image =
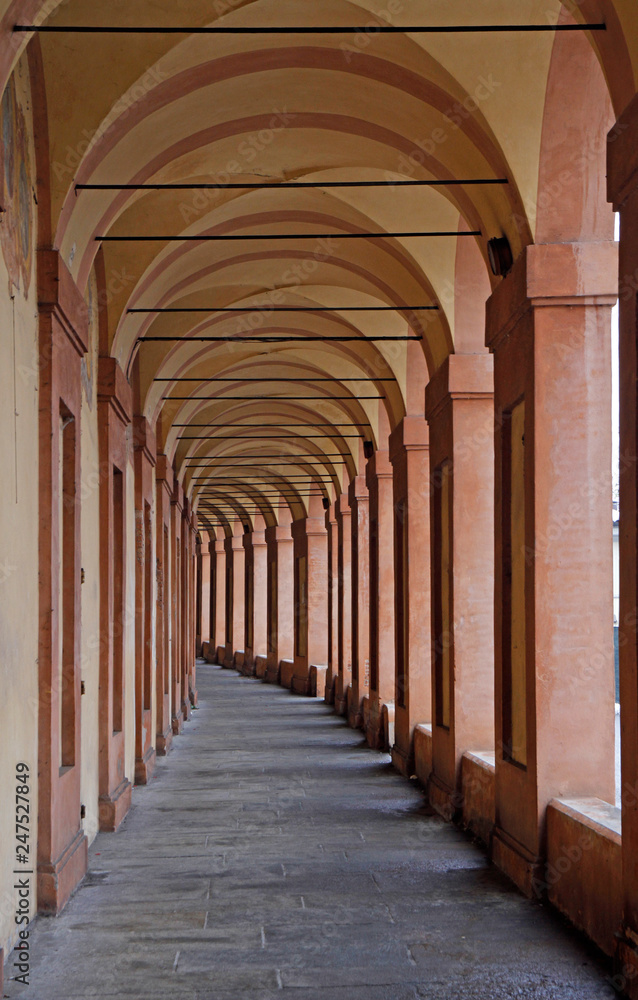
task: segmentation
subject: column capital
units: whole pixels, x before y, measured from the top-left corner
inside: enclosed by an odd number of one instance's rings
[[[355,503],[360,502],[367,501],[369,497],[365,476],[361,475],[357,475],[350,481],[348,492],[348,498],[351,508]]]
[[[53,249],[38,249],[37,257],[38,308],[40,315],[49,314],[55,318],[79,356],[83,357],[88,351],[88,331],[89,327],[88,308],[85,301],[59,252]]]
[[[366,483],[369,491],[372,487],[375,480],[392,479],[393,475],[393,469],[389,457],[389,452],[386,450],[380,450],[375,452],[371,459],[369,459],[366,465]]]
[[[156,482],[161,484],[167,492],[170,498],[173,494],[174,484],[174,473],[166,455],[158,454],[156,461]]]
[[[109,356],[98,358],[98,402],[110,405],[116,415],[123,424],[127,425],[131,423],[132,403],[132,391],[130,385],[116,359]]]
[[[391,434],[389,440],[389,455],[390,461],[393,465],[404,451],[426,451],[429,447],[429,428],[424,416],[405,416]]]
[[[337,521],[344,516],[351,516],[351,511],[349,497],[347,492],[343,492],[335,501],[335,514]]]
[[[133,420],[133,446],[135,451],[144,453],[143,455],[152,467],[156,466],[157,461],[156,446],[157,448],[156,436],[146,418],[140,415],[134,415]]]
[[[266,542],[275,542],[279,543],[284,542],[288,542],[292,543],[293,539],[292,537],[290,525],[274,525],[266,528],[265,533]]]
[[[443,363],[435,373],[426,388],[425,398],[427,420],[431,421],[436,414],[452,400],[461,399],[492,399],[494,392],[494,365],[493,356],[489,354],[463,355],[452,354]]]
[[[618,296],[618,248],[616,242],[606,241],[594,243],[537,244],[526,247],[511,271],[487,301],[486,344],[493,352],[530,309],[566,306],[614,306]]]

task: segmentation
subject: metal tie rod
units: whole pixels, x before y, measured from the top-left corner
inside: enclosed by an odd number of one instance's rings
[[[364,382],[368,383],[377,382],[396,382],[396,378],[379,378],[356,376],[340,378],[334,377],[252,377],[233,376],[229,377],[214,377],[203,376],[199,377],[155,377],[152,382],[173,383],[258,383],[297,383],[301,382],[318,383]]]
[[[298,34],[305,35],[338,34],[446,34],[496,32],[525,32],[606,30],[606,24],[602,22],[578,24],[518,24],[446,25],[409,25],[403,26],[373,23],[366,26],[279,26],[272,27],[258,26],[190,26],[120,26],[64,25],[13,25],[14,33],[26,32],[84,34],[156,34],[177,35],[181,34],[200,35],[287,35]]]
[[[210,402],[245,401],[251,402],[256,401],[350,401],[361,401],[384,400],[386,396],[358,396],[352,395],[340,397],[331,395],[317,396],[224,396],[215,397],[177,396],[164,396],[160,399],[167,401],[206,401]]]
[[[129,235],[97,236],[93,239],[97,242],[221,242],[268,241],[363,239],[385,239],[451,237],[478,237],[482,235],[481,231],[465,231],[452,230],[446,231],[411,232],[386,233],[380,232],[330,233],[239,234],[167,235]]]
[[[75,184],[75,191],[126,191],[205,190],[318,189],[405,187],[465,186],[478,185],[502,185],[510,183],[508,178],[485,178],[455,179],[433,179],[342,181],[293,181],[212,183],[165,183]]]
[[[348,336],[282,336],[240,337],[232,335],[211,337],[203,336],[171,337],[162,337],[154,336],[139,338],[137,342],[138,346],[147,342],[192,343],[260,343],[264,344],[279,343],[333,342],[337,343],[352,342],[392,342],[423,341],[423,336],[368,336],[363,334]]]
[[[155,314],[165,313],[170,314],[193,313],[251,313],[259,311],[264,311],[280,313],[310,313],[339,311],[340,312],[393,312],[403,310],[413,311],[430,310],[439,310],[439,305],[417,305],[344,307],[334,306],[278,306],[267,303],[259,303],[252,306],[234,307],[184,307],[128,308],[126,313],[135,314]]]

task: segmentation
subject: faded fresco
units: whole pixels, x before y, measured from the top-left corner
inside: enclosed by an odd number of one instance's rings
[[[31,281],[33,265],[34,221],[33,164],[30,146],[27,101],[28,83],[26,70],[18,69],[11,78],[4,92],[0,109],[1,126],[0,135],[1,140],[0,163],[2,170],[0,244],[9,276],[10,293],[18,287],[27,297]]]

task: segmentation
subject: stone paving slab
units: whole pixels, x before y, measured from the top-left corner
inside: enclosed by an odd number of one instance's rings
[[[5,980],[5,995],[12,1000],[273,1000],[288,995],[294,1000],[597,1000],[616,996],[607,981],[611,971],[600,965],[585,941],[542,904],[522,898],[465,835],[432,813],[418,787],[395,773],[387,756],[374,751],[324,704],[217,668],[199,665],[200,706],[147,787],[135,789],[133,807],[117,835],[100,834],[90,849],[90,876],[59,919],[37,921],[32,938],[33,972],[29,988]]]

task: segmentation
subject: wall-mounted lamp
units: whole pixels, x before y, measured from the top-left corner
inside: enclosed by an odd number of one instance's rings
[[[495,276],[505,276],[511,269],[513,265],[513,254],[507,237],[503,236],[494,238],[488,241],[488,257],[491,269]]]

